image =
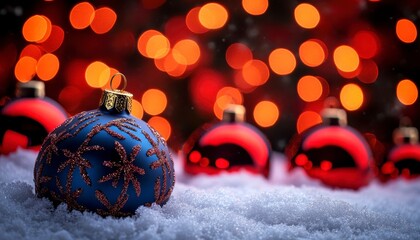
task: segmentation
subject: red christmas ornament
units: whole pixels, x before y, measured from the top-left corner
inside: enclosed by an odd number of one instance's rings
[[[43,82],[39,81],[32,81],[25,83],[20,83],[17,85],[16,98],[6,103],[0,111],[0,140],[0,154],[8,154],[17,150],[18,147],[38,151],[45,137],[59,125],[67,119],[67,114],[63,108],[55,101],[45,96],[45,87]]]
[[[253,173],[261,174],[268,178],[271,151],[271,147],[268,140],[256,127],[244,122],[245,116],[245,107],[238,105],[232,105],[224,111],[222,121],[216,124],[206,124],[194,132],[183,146],[182,155],[186,172],[193,175],[202,173],[209,174],[217,174],[224,171],[233,172],[243,169]]]
[[[307,130],[293,139],[286,150],[286,154],[290,160],[291,169],[298,167],[302,167],[309,176],[320,180],[327,186],[341,188],[358,189],[368,184],[373,176],[371,165],[373,160],[371,151],[368,144],[361,134],[351,127],[347,126],[347,119],[345,111],[341,109],[331,108],[327,108],[322,112],[323,120],[323,124],[315,126]]]
[[[407,179],[411,179],[420,177],[420,144],[418,144],[418,132],[417,128],[409,126],[402,126],[394,131],[394,139],[395,147],[389,152],[387,160],[381,167],[381,172],[382,176],[386,179],[394,179],[399,177],[403,177]]]

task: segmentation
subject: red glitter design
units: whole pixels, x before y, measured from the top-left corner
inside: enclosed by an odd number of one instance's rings
[[[51,193],[51,197],[52,197],[54,202],[59,203],[64,201],[67,205],[68,210],[72,210],[75,209],[80,211],[84,211],[86,207],[84,207],[77,202],[77,198],[79,198],[83,191],[81,188],[79,188],[72,192],[71,189],[66,187],[66,191],[64,189],[60,182],[58,177],[56,177],[56,185],[59,190],[59,194],[56,193],[52,191]]]
[[[161,137],[157,131],[150,127],[150,129],[156,138],[157,139],[156,143],[146,131],[142,130],[142,132],[146,138],[152,146],[145,154],[149,157],[155,154],[158,158],[158,160],[150,164],[150,168],[154,170],[160,168],[162,169],[163,179],[163,188],[161,182],[160,178],[157,178],[155,182],[154,191],[155,200],[157,204],[161,205],[166,202],[169,198],[173,190],[175,180],[174,178],[170,188],[168,189],[167,183],[167,179],[169,174],[173,174],[172,169],[170,164],[173,164],[171,156],[167,156],[166,151],[159,148],[159,143],[166,144],[164,139]]]
[[[115,169],[115,171],[107,175],[102,177],[99,181],[101,183],[112,180],[112,185],[115,189],[122,175],[124,179],[124,183],[123,185],[122,192],[126,193],[128,189],[130,181],[134,186],[137,196],[140,196],[141,190],[140,184],[135,175],[136,173],[140,175],[144,175],[145,173],[144,169],[140,168],[133,164],[134,163],[139,152],[140,152],[141,146],[136,144],[133,148],[128,160],[127,154],[123,146],[117,141],[115,141],[115,148],[119,155],[121,161],[104,161],[103,165],[110,168]]]
[[[124,206],[128,200],[128,196],[126,193],[122,192],[119,196],[115,204],[113,205],[111,204],[104,193],[96,189],[95,194],[96,198],[105,206],[107,210],[99,209],[97,209],[97,213],[102,216],[110,216],[108,215],[119,217],[123,217],[132,215],[131,213],[123,212],[121,210]]]

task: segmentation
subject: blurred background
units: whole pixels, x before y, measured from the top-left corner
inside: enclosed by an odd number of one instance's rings
[[[385,0],[306,1],[242,0],[219,1],[183,0],[69,1],[47,0],[42,1],[4,0],[0,2],[0,106],[14,96],[16,83],[35,79],[45,81],[47,96],[59,102],[71,115],[97,107],[102,90],[109,87],[109,79],[117,72],[124,73],[128,80],[127,91],[133,93],[135,101],[133,114],[154,126],[168,141],[170,147],[176,152],[194,130],[205,123],[219,121],[223,109],[230,103],[243,104],[247,110],[246,119],[268,136],[274,150],[282,152],[292,136],[321,121],[319,112],[328,103],[347,109],[349,124],[363,133],[375,149],[380,152],[392,145],[392,131],[398,126],[401,116],[408,116],[416,128],[420,125],[418,90],[420,63],[419,56],[420,42],[417,36],[420,12],[420,1],[414,0],[389,1]],[[114,88],[119,87],[117,77]]]

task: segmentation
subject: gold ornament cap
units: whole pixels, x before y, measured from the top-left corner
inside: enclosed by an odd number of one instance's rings
[[[34,80],[24,83],[18,82],[16,89],[16,97],[31,98],[44,98],[45,96],[45,86],[44,82],[35,80]]]
[[[322,119],[324,124],[334,126],[334,125],[339,126],[346,126],[347,124],[347,115],[345,111],[345,110],[338,108],[325,108],[321,113]]]
[[[111,77],[110,84],[110,90],[106,89],[104,91],[101,98],[100,102],[99,107],[113,113],[120,113],[124,112],[131,113],[132,107],[132,102],[133,94],[132,94],[123,90],[127,87],[127,80],[125,76],[121,73],[116,73]],[[122,77],[123,81],[124,84],[122,89],[113,89],[112,84],[114,77],[118,76],[118,75]]]
[[[223,114],[222,121],[227,122],[233,123],[234,122],[244,122],[245,120],[245,113],[246,111],[244,106],[235,104],[229,104],[225,110],[224,108]]]
[[[418,129],[412,126],[411,125],[411,120],[405,117],[400,120],[400,127],[394,130],[393,134],[393,138],[394,142],[396,145],[407,144],[417,144],[419,140],[418,134]]]

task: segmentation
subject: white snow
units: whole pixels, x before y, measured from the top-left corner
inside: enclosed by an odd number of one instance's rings
[[[176,162],[177,183],[171,198],[165,206],[140,207],[134,217],[117,219],[110,217],[104,218],[92,213],[68,212],[62,204],[56,210],[48,200],[38,198],[34,195],[33,182],[33,167],[36,153],[21,150],[8,156],[0,156],[0,239],[420,239],[420,180],[410,181],[399,180],[386,184],[375,182],[359,191],[341,190],[334,190],[324,187],[318,182],[307,178],[302,171],[286,172],[284,160],[279,153],[274,156],[272,176],[269,180],[242,172],[236,174],[207,177],[203,176],[191,177],[184,174],[180,163]]]

